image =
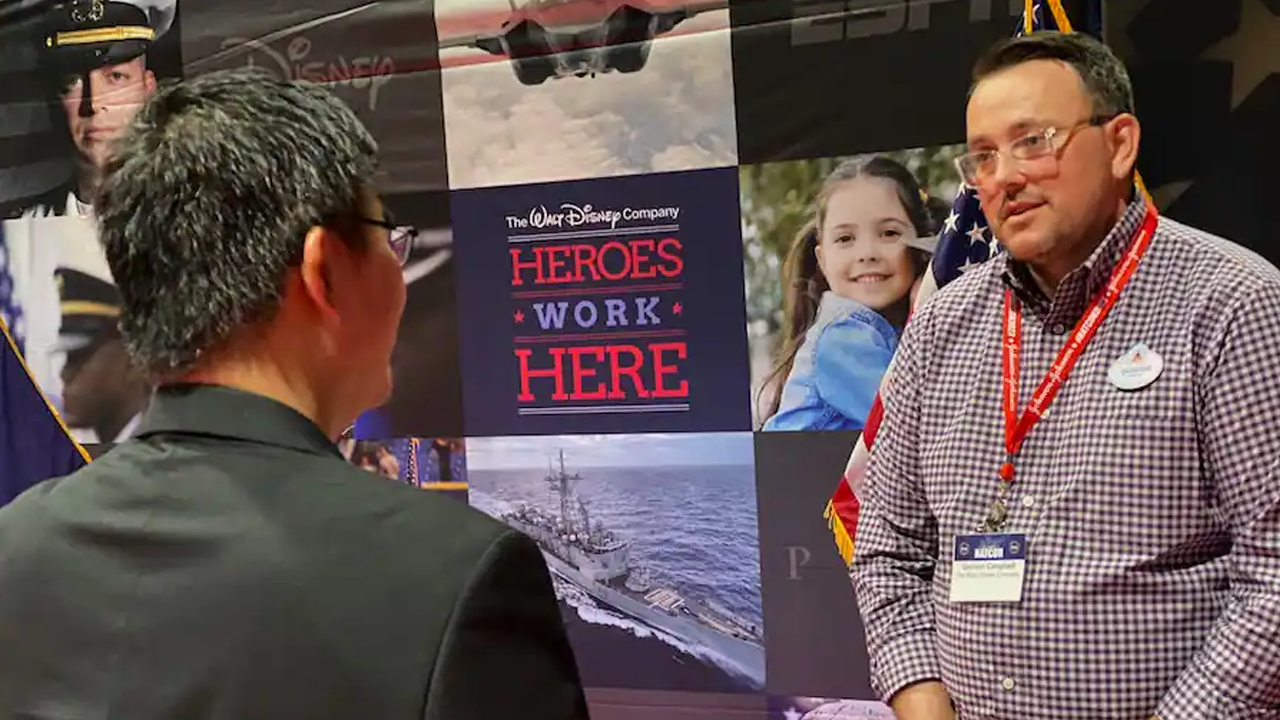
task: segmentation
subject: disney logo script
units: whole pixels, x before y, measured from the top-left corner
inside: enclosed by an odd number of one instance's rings
[[[327,61],[319,60],[306,61],[312,50],[312,42],[305,37],[299,36],[290,40],[283,55],[268,45],[257,40],[245,38],[228,38],[222,42],[222,50],[240,47],[263,53],[275,67],[269,69],[278,72],[283,79],[298,79],[335,86],[347,86],[357,90],[369,89],[369,109],[375,112],[380,89],[395,76],[395,66],[393,58],[377,55],[349,58],[339,55]],[[256,67],[253,55],[248,56],[248,67]]]
[[[530,209],[526,227],[545,228],[578,227],[583,225],[607,224],[610,229],[614,229],[618,221],[622,219],[622,213],[615,210],[596,210],[589,204],[580,207],[569,203],[562,203],[557,211],[550,211],[544,206],[540,205]]]

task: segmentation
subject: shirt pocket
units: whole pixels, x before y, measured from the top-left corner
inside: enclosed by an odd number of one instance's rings
[[[1194,387],[1187,362],[1180,357],[1164,361],[1165,365],[1161,373],[1147,385],[1131,390],[1118,389],[1108,378],[1104,369],[1096,380],[1099,386],[1090,395],[1096,433],[1103,437],[1118,434],[1126,436],[1135,435],[1139,438],[1163,435],[1185,424],[1194,425]]]

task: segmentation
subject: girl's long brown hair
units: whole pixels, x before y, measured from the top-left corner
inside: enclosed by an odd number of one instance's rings
[[[815,320],[821,296],[830,288],[818,265],[816,250],[825,219],[827,203],[834,190],[844,182],[861,177],[886,178],[894,183],[898,197],[918,236],[924,237],[936,233],[937,222],[925,194],[910,171],[899,163],[885,156],[848,159],[835,168],[824,181],[814,200],[810,219],[801,227],[792,241],[783,265],[784,301],[783,341],[780,346],[776,365],[761,385],[760,394],[769,396],[763,418],[772,417],[779,409],[783,386],[790,373],[806,332]],[[928,254],[913,247],[910,251],[916,277],[922,275],[928,263]],[[909,303],[909,296],[903,300]]]

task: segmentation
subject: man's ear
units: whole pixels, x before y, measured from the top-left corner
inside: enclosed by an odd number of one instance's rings
[[[337,321],[338,312],[333,300],[333,284],[331,276],[334,255],[343,252],[341,241],[331,230],[317,226],[310,229],[304,239],[302,256],[299,275],[302,289],[317,313],[323,320]]]
[[[1131,114],[1125,113],[1116,117],[1111,123],[1112,173],[1117,180],[1129,177],[1136,165],[1140,142],[1141,130],[1138,119]]]

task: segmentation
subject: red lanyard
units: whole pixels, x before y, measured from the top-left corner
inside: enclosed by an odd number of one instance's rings
[[[1120,263],[1114,268],[1106,285],[1094,299],[1090,309],[1078,322],[1021,416],[1017,412],[1020,375],[1021,305],[1014,297],[1012,290],[1006,289],[1003,328],[1002,378],[1007,460],[1000,469],[1000,476],[1006,482],[1012,482],[1014,473],[1012,461],[1031,429],[1042,416],[1066,381],[1073,367],[1130,280],[1150,243],[1157,223],[1157,212],[1149,203],[1144,219]]]

